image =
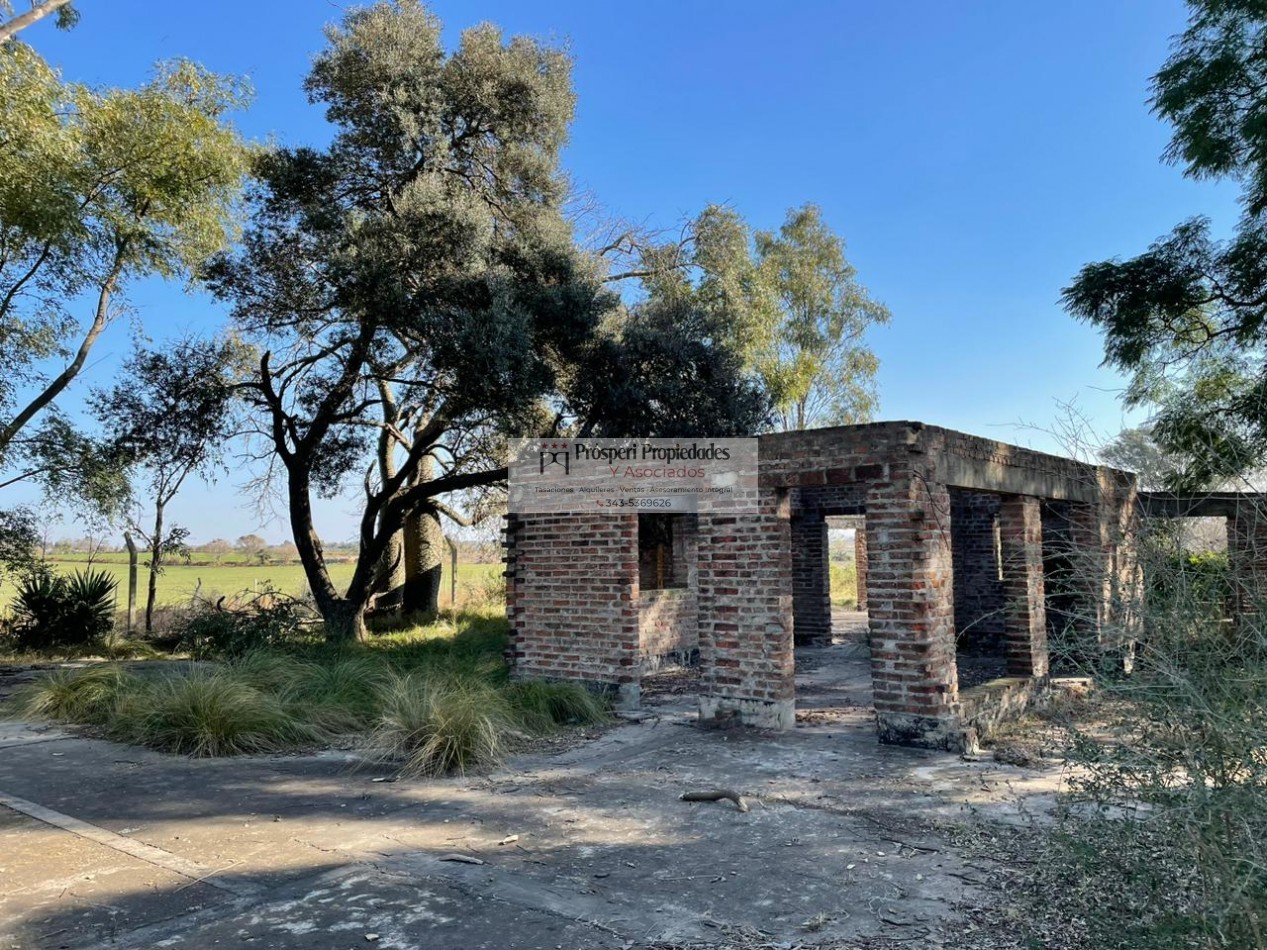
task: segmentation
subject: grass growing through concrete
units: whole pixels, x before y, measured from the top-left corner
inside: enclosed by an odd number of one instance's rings
[[[520,741],[568,726],[601,722],[609,715],[603,702],[575,684],[510,684],[503,654],[506,644],[506,620],[490,612],[467,612],[425,624],[410,624],[347,647],[333,647],[315,640],[282,650],[256,651],[230,661],[200,663],[156,663],[127,667],[115,661],[51,673],[16,696],[10,713],[91,726],[109,738],[195,756],[266,752],[348,742],[368,735],[364,749],[375,758],[398,763],[405,774],[434,775],[480,767],[497,762]]]

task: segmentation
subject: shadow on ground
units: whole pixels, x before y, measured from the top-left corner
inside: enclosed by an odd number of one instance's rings
[[[1048,807],[1060,773],[876,745],[868,704],[864,654],[853,642],[803,654],[799,679],[805,713],[792,733],[719,732],[696,729],[689,691],[656,698],[640,722],[623,724],[559,753],[524,756],[491,774],[433,781],[394,781],[391,773],[337,753],[195,761],[14,722],[0,728],[0,843],[0,948],[263,946],[280,948],[423,947],[486,948],[785,947],[998,946],[973,942],[975,908],[992,900],[990,859],[966,856],[952,844],[947,830],[983,822],[1021,820]],[[744,814],[731,803],[680,802],[682,792],[717,787],[739,790],[751,804]]]

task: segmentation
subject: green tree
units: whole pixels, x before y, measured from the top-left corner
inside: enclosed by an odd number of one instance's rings
[[[783,429],[802,429],[822,425],[859,423],[871,419],[877,403],[875,380],[879,361],[863,340],[871,326],[887,324],[891,314],[856,281],[856,269],[846,260],[844,241],[827,227],[816,205],[792,209],[778,232],[756,232],[756,254],[763,277],[776,302],[772,340],[756,362],[779,412]]]
[[[1186,473],[1195,484],[1207,484],[1248,470],[1267,454],[1267,151],[1267,8],[1255,0],[1192,0],[1189,28],[1177,38],[1171,57],[1153,78],[1153,109],[1175,129],[1165,158],[1182,166],[1187,176],[1199,179],[1230,179],[1241,183],[1243,216],[1228,240],[1214,240],[1208,219],[1197,217],[1182,223],[1135,258],[1087,264],[1062,294],[1069,312],[1105,331],[1105,363],[1131,374],[1127,403],[1159,405],[1152,432],[1162,446],[1192,459]]]
[[[569,60],[562,52],[526,38],[505,39],[490,24],[467,30],[451,55],[441,45],[439,22],[417,2],[403,0],[353,11],[328,31],[328,46],[316,59],[305,86],[312,101],[324,105],[335,132],[328,148],[279,149],[260,157],[253,218],[240,254],[222,260],[210,272],[213,289],[232,302],[236,323],[264,352],[249,392],[267,455],[280,465],[293,537],[311,590],[333,640],[360,636],[367,604],[411,547],[419,604],[434,600],[444,543],[437,528],[441,514],[463,517],[443,501],[452,492],[493,487],[504,479],[504,437],[587,423],[597,430],[602,399],[577,384],[591,372],[606,374],[628,323],[615,295],[603,287],[596,259],[579,251],[561,209],[567,189],[557,163],[574,109]],[[363,484],[365,499],[353,577],[343,592],[334,587],[312,516],[313,494],[338,494],[355,473]]]
[[[185,61],[161,66],[154,80],[135,90],[97,90],[64,81],[28,46],[14,40],[0,45],[0,466],[17,467],[21,478],[43,472],[62,432],[41,433],[32,425],[42,413],[47,424],[53,404],[80,372],[100,335],[121,311],[128,284],[146,276],[186,277],[233,238],[241,186],[249,165],[249,150],[226,116],[246,102],[242,86]]]
[[[1162,491],[1187,482],[1183,474],[1186,460],[1176,453],[1167,450],[1157,443],[1150,426],[1126,428],[1100,448],[1099,454],[1103,463],[1136,474],[1139,488],[1148,491]]]
[[[67,29],[78,23],[79,15],[75,7],[71,5],[70,0],[32,0],[30,9],[15,15],[14,5],[8,0],[0,0],[0,14],[7,14],[10,18],[0,22],[0,44],[6,42],[20,31],[53,13],[57,13],[56,25],[62,29]]]
[[[891,314],[858,283],[856,270],[846,259],[844,241],[829,229],[816,205],[790,209],[779,231],[753,231],[733,209],[709,206],[689,226],[683,241],[616,246],[637,256],[630,266],[616,269],[610,280],[640,277],[651,302],[668,307],[688,305],[709,321],[709,328],[741,356],[744,369],[758,376],[775,409],[775,421],[782,430],[864,422],[871,418],[877,403],[875,384],[878,361],[864,339],[869,328],[888,323]]]
[[[92,403],[112,454],[144,481],[153,519],[143,524],[138,511],[130,520],[130,529],[146,542],[149,552],[145,629],[148,634],[152,629],[158,579],[167,556],[186,552],[187,529],[165,523],[166,509],[191,475],[211,473],[219,464],[228,434],[228,420],[234,392],[235,378],[241,368],[242,348],[233,342],[186,339],[162,350],[140,348],[125,365],[121,377],[112,389],[95,391]]]

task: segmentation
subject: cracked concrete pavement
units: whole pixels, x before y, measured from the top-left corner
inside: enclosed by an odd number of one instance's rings
[[[877,745],[856,643],[800,653],[801,721],[791,734],[709,731],[696,728],[689,694],[652,695],[644,715],[555,754],[522,755],[490,774],[426,781],[396,780],[390,771],[339,752],[194,761],[27,723],[0,723],[0,949],[259,946],[275,948],[431,947],[578,950],[721,942],[724,926],[767,934],[768,946],[954,946],[975,903],[996,899],[983,885],[992,871],[987,861],[960,856],[942,833],[948,824],[1023,820],[1050,807],[1061,773]],[[729,802],[685,803],[682,791],[720,787],[738,790],[752,803],[746,814]]]

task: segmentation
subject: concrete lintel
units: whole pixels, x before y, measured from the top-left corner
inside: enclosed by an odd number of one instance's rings
[[[1184,493],[1140,491],[1138,495],[1138,502],[1141,513],[1147,517],[1236,517],[1239,511],[1243,513],[1267,512],[1267,494],[1255,493],[1224,492]]]
[[[1093,482],[1085,484],[1049,473],[1000,463],[966,458],[951,452],[940,454],[936,469],[937,480],[951,487],[1018,495],[1028,495],[1043,499],[1076,501],[1095,504],[1100,501],[1099,486]],[[1089,474],[1096,470],[1088,467]]]
[[[768,701],[702,694],[699,698],[699,720],[701,724],[723,725],[730,722],[757,728],[785,731],[795,728],[795,706],[793,700]]]

